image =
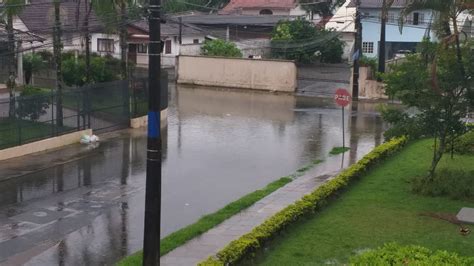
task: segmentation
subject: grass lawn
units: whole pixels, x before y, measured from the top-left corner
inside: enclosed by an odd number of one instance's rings
[[[47,123],[36,122],[25,120],[20,121],[12,119],[0,119],[0,149],[3,149],[11,147],[20,145],[20,138],[19,140],[20,131],[19,127],[21,126],[21,144],[23,144],[47,138],[53,137],[52,128],[51,124]],[[56,127],[55,130],[58,135],[68,132],[74,131],[74,128],[64,126],[62,127]]]
[[[459,232],[459,226],[430,217],[419,215],[424,212],[448,213],[455,214],[463,207],[474,207],[474,199],[463,201],[440,197],[429,197],[413,194],[410,190],[409,178],[424,175],[427,171],[432,154],[431,149],[433,140],[423,140],[408,145],[404,150],[371,171],[335,200],[317,214],[294,225],[270,243],[268,249],[251,262],[248,261],[244,264],[281,265],[318,265],[328,263],[342,264],[349,262],[349,257],[364,249],[378,247],[389,242],[396,242],[403,245],[411,244],[420,245],[433,250],[446,250],[456,252],[462,256],[474,257],[474,233],[463,237]],[[440,164],[439,168],[474,170],[474,156],[456,156],[452,161],[447,154]],[[474,230],[472,224],[469,229]]]

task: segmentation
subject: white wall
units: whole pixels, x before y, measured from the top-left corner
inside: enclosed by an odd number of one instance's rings
[[[294,92],[297,85],[297,70],[296,65],[293,61],[271,60],[262,60],[214,57],[188,56],[180,56],[178,67],[178,83],[208,86],[212,86],[236,88],[245,88],[259,90]]]
[[[113,39],[114,41],[114,51],[111,55],[115,57],[116,58],[120,58],[121,56],[120,40],[119,36],[115,34],[109,34],[95,33],[91,34],[91,52],[99,54],[103,56],[111,53],[102,52],[98,52],[98,39]]]

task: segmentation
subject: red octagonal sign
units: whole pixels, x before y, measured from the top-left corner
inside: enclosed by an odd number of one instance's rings
[[[350,104],[351,100],[351,95],[346,89],[338,88],[335,95],[335,99],[336,103],[340,106],[345,107]]]

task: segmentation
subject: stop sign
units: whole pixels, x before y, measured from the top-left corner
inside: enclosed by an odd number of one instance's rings
[[[340,106],[345,107],[350,104],[351,100],[351,95],[346,89],[338,88],[335,95],[335,99],[336,103]]]

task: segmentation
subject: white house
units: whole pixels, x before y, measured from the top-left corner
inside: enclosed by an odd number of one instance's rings
[[[167,23],[161,25],[161,38],[164,42],[164,48],[161,58],[163,67],[168,67],[175,66],[177,56],[181,54],[186,55],[199,55],[201,46],[205,41],[207,33],[194,26],[186,25],[182,23],[181,34],[179,23],[171,19],[167,21]],[[137,22],[131,23],[128,28],[129,38],[129,61],[136,63],[139,66],[148,66],[148,54],[149,28],[148,21],[143,20]]]
[[[398,53],[408,51],[415,51],[417,45],[422,41],[424,37],[430,37],[433,41],[436,37],[432,29],[432,24],[434,17],[432,10],[419,10],[411,13],[408,17],[401,33],[399,26],[399,20],[402,9],[406,6],[408,0],[395,0],[388,13],[388,20],[386,26],[386,59],[392,58]],[[361,0],[360,8],[362,25],[362,51],[365,56],[372,57],[378,57],[378,48],[380,39],[381,21],[380,19],[381,15],[382,1],[378,0]],[[355,0],[352,0],[347,7],[354,8],[356,5]]]
[[[345,44],[344,49],[344,53],[342,58],[346,60],[350,60],[354,50],[355,38],[355,34],[356,32],[355,27],[355,23],[354,19],[356,14],[356,9],[353,7],[348,7],[351,1],[352,0],[346,0],[346,2],[337,10],[332,18],[326,23],[325,28],[328,30],[333,30],[339,32],[339,37]]]

